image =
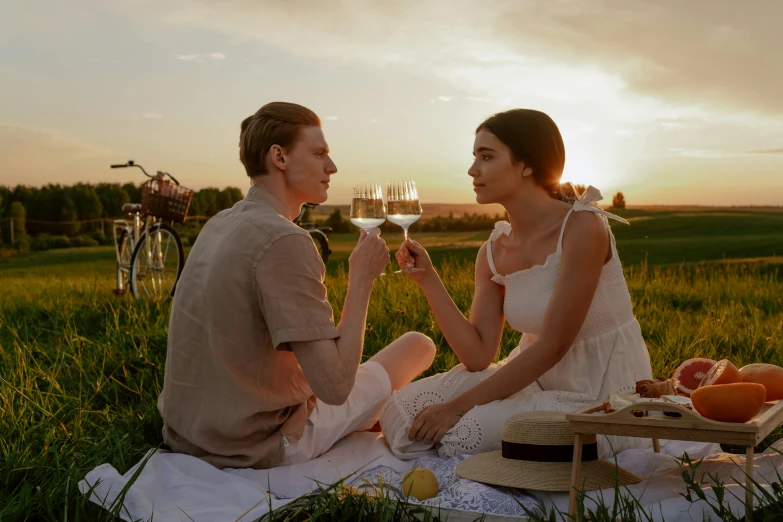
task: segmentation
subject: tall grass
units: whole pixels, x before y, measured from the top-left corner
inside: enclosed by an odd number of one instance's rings
[[[77,492],[76,485],[94,466],[108,462],[123,474],[151,448],[161,445],[161,420],[155,405],[162,383],[169,305],[113,297],[110,276],[87,272],[65,278],[42,270],[6,275],[0,270],[0,520],[116,520],[113,516],[90,503]],[[670,375],[682,359],[697,356],[729,358],[737,365],[760,361],[783,365],[783,291],[781,271],[777,265],[761,263],[714,263],[666,268],[629,267],[626,272],[636,314],[646,338],[655,375]],[[414,330],[429,334],[439,346],[436,361],[426,375],[446,370],[456,363],[421,293],[412,281],[390,274],[375,284],[370,305],[365,353],[368,357],[404,332]],[[467,260],[447,258],[440,263],[439,271],[458,307],[467,314],[473,294],[473,267]],[[346,272],[339,265],[328,274],[327,287],[338,321],[347,282]],[[517,344],[520,334],[506,328],[499,357],[505,355]],[[783,435],[779,430],[772,439]]]

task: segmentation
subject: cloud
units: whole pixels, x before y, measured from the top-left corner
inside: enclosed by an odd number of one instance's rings
[[[672,147],[667,150],[679,156],[684,156],[706,158],[722,157],[747,155],[768,154],[774,155],[779,154],[783,154],[783,148],[779,149],[744,150],[730,150],[708,149],[696,149],[674,148]]]
[[[717,158],[737,154],[737,152],[719,150],[705,149],[687,149],[670,147],[668,150],[678,156],[702,158]]]
[[[182,61],[194,62],[199,63],[203,63],[208,60],[219,61],[225,60],[226,56],[225,54],[217,52],[211,52],[213,53],[199,54],[181,54],[175,55],[175,58]]]
[[[707,10],[701,2],[650,2],[646,0],[607,0],[598,2],[550,2],[537,17],[532,4],[511,2],[500,19],[501,37],[513,43],[515,49],[527,54],[537,52],[572,64],[591,63],[623,78],[630,90],[672,101],[754,111],[783,113],[783,71],[776,50],[780,49],[779,20],[783,19],[783,2],[767,2],[753,6],[729,0],[712,0]],[[518,22],[526,17],[532,21],[520,32]]]
[[[162,114],[155,112],[148,112],[143,114],[143,118],[148,119],[161,119],[165,116]]]
[[[480,82],[482,73],[507,69],[502,78],[524,75],[525,86],[544,85],[542,78],[561,83],[562,90],[550,84],[540,95],[559,101],[581,102],[573,87],[589,90],[602,82],[618,80],[615,91],[625,90],[671,103],[713,108],[783,114],[783,68],[779,63],[779,20],[783,19],[783,2],[764,2],[752,6],[732,0],[711,0],[709,10],[700,2],[625,0],[522,2],[514,0],[452,0],[447,8],[438,0],[403,0],[387,3],[370,3],[354,0],[337,3],[309,0],[291,4],[288,0],[214,2],[209,0],[181,0],[164,4],[147,0],[134,0],[128,5],[137,10],[139,2],[158,13],[168,23],[211,28],[244,40],[260,40],[301,56],[311,57],[317,48],[318,54],[348,64],[360,59],[377,67],[408,65],[460,82],[466,79],[459,74],[460,68],[473,74],[474,85],[489,87],[498,83]],[[555,71],[552,66],[595,71],[593,82],[575,86],[566,70]],[[180,55],[184,60],[199,61],[210,55]]]

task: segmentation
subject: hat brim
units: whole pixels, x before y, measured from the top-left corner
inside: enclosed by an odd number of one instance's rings
[[[495,451],[473,455],[458,464],[456,471],[460,477],[487,484],[517,488],[545,491],[570,491],[571,473],[571,462],[540,462],[517,460],[503,458],[500,451]],[[642,482],[642,478],[605,460],[599,459],[594,461],[582,462],[578,488],[586,490],[596,490],[614,487],[619,480],[619,485],[628,485]]]

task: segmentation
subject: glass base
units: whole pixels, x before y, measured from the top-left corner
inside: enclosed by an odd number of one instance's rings
[[[399,270],[398,270],[393,273],[398,274],[406,274],[410,273],[423,272],[424,270],[425,269],[417,268],[410,268],[406,267],[406,268]]]

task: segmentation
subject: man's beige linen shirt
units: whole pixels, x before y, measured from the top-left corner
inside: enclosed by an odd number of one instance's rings
[[[270,193],[258,187],[251,187],[246,197],[232,208],[221,212],[207,222],[193,247],[176,288],[170,319],[164,386],[157,404],[164,420],[163,437],[172,450],[197,456],[219,468],[234,467],[268,468],[277,465],[284,457],[283,435],[291,443],[298,441],[316,400],[288,342],[338,338],[338,334],[323,282],[324,266],[308,233],[287,219],[287,211],[283,203]]]

